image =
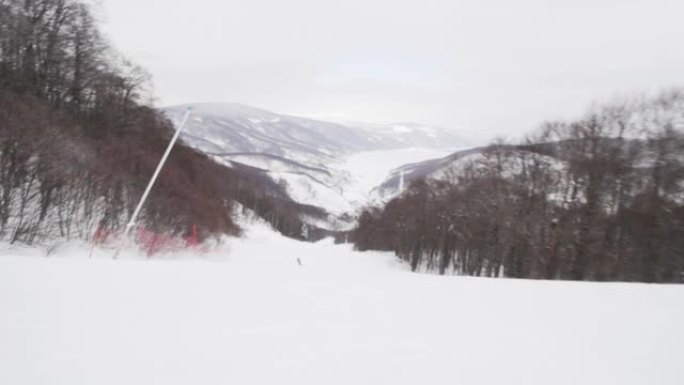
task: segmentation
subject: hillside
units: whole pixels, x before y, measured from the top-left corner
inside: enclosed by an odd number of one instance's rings
[[[0,239],[31,244],[55,242],[62,239],[89,239],[98,231],[118,233],[129,218],[170,139],[174,126],[148,103],[150,82],[146,72],[119,55],[101,35],[89,4],[75,0],[71,1],[0,2]],[[292,201],[282,187],[248,167],[227,168],[194,149],[181,144],[174,149],[140,217],[139,228],[161,235],[183,238],[193,233],[201,239],[240,234],[231,216],[235,202],[252,209],[288,236],[301,237],[302,215],[326,218],[321,210]]]
[[[524,144],[498,144],[455,153],[446,157],[399,167],[375,192],[380,196],[393,196],[400,178],[409,186],[403,193],[363,212],[353,237],[360,250],[392,250],[416,270],[476,276],[614,281],[684,282],[684,153],[684,92],[671,91],[624,105],[608,105],[593,109],[583,118],[567,122],[550,122]]]
[[[407,123],[383,125],[332,123],[275,113],[237,104],[220,103],[176,106],[163,109],[164,113],[177,124],[188,107],[192,108],[193,116],[182,138],[186,144],[227,166],[246,165],[258,170],[282,187],[291,199],[302,204],[312,205],[331,215],[327,221],[309,220],[312,224],[333,229],[348,228],[356,212],[371,201],[370,193],[391,169],[407,163],[442,156],[456,149],[468,146],[472,140],[454,130]],[[355,160],[361,158],[367,161],[360,166]],[[373,176],[369,186],[369,171]]]

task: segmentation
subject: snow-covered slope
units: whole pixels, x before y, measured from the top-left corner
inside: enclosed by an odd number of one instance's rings
[[[182,138],[189,145],[212,156],[218,161],[230,166],[237,163],[247,165],[264,171],[277,183],[281,184],[294,201],[323,208],[332,215],[330,228],[346,227],[350,223],[336,223],[335,219],[354,212],[360,207],[370,202],[370,191],[384,180],[390,170],[405,164],[443,156],[471,144],[471,139],[453,130],[408,123],[383,125],[361,124],[338,124],[280,114],[241,105],[224,103],[220,104],[199,104],[170,107],[163,110],[171,120],[178,123],[188,107],[192,107],[192,116]]]
[[[466,166],[480,167],[493,162],[493,157],[489,155],[486,147],[478,147],[456,152],[447,156],[406,164],[391,170],[387,175],[386,179],[377,185],[370,194],[371,201],[375,203],[384,203],[397,196],[402,191],[398,191],[401,179],[406,186],[412,182],[420,179],[449,180],[460,173]],[[541,154],[539,150],[534,151],[523,147],[507,146],[509,152],[517,156],[508,157],[503,175],[518,172],[522,166],[520,157],[524,154],[528,162],[535,159],[544,161],[560,173],[565,171],[567,166],[564,160]]]
[[[443,157],[435,158],[402,165],[389,171],[385,179],[376,185],[370,195],[372,202],[377,203],[387,202],[399,193],[400,178],[407,185],[416,180],[425,178],[447,180],[458,174],[464,167],[472,165],[476,167],[487,164],[492,165],[496,158],[493,154],[500,150],[506,154],[506,158],[503,171],[504,175],[519,172],[523,166],[523,158],[528,162],[533,160],[540,161],[561,175],[567,172],[568,162],[567,156],[572,153],[567,148],[573,146],[573,140],[561,140],[563,141],[550,142],[527,145],[504,145],[500,147],[477,147],[459,151]],[[604,143],[607,147],[614,146],[624,146],[623,151],[636,154],[635,163],[636,167],[644,169],[651,168],[655,164],[654,154],[637,148],[644,145],[645,141],[638,139],[632,139],[625,141],[612,138],[603,138]]]
[[[194,104],[165,108],[164,111],[174,122],[178,122],[188,107],[192,107],[193,112],[183,137],[185,142],[207,153],[228,157],[236,153],[244,155],[251,154],[268,154],[282,157],[297,162],[304,162],[311,166],[319,165],[333,157],[354,151],[372,148],[373,140],[363,136],[359,130],[336,124],[277,114],[267,111],[241,105],[225,103],[226,104]]]
[[[346,157],[344,162],[340,167],[348,172],[352,176],[351,184],[354,188],[350,189],[358,194],[354,199],[362,204],[375,203],[377,199],[376,192],[377,187],[391,179],[391,183],[395,185],[387,187],[395,191],[398,189],[400,183],[398,179],[392,179],[393,174],[399,165],[414,164],[417,162],[429,161],[433,159],[440,159],[448,154],[445,150],[438,149],[416,148],[406,148],[408,149],[388,150],[383,150],[363,152]]]
[[[184,137],[185,141],[210,153],[224,154],[239,153],[266,153],[285,157],[297,161],[312,161],[312,156],[317,157],[376,150],[397,149],[416,147],[451,150],[464,147],[472,143],[473,139],[465,134],[449,129],[412,123],[381,124],[349,123],[340,124],[280,114],[238,104],[224,103],[196,104],[167,107],[162,110],[174,121],[179,121],[189,106],[193,109],[193,116],[189,123]]]
[[[201,258],[176,257],[174,262],[150,260],[128,254],[127,259],[87,259],[88,248],[66,248],[47,258],[35,255],[38,251],[3,248],[0,257],[0,384],[60,385],[181,384],[452,384],[603,385],[682,384],[681,348],[684,343],[684,286],[582,283],[448,277],[414,274],[388,254],[353,252],[348,245],[336,246],[327,240],[312,245],[283,238],[261,224],[249,228],[245,239],[232,239],[229,245]],[[97,250],[95,256],[108,256]]]
[[[419,123],[407,122],[384,124],[374,124],[358,122],[344,123],[351,127],[356,127],[362,130],[366,136],[374,139],[374,142],[379,144],[378,149],[405,148],[424,148],[450,150],[467,147],[476,143],[476,139],[470,134],[465,132],[458,132],[454,130],[437,126],[424,125]]]
[[[384,180],[377,184],[370,194],[372,202],[380,203],[385,202],[391,199],[401,192],[399,188],[402,178],[405,186],[414,181],[423,178],[428,178],[437,179],[446,176],[449,170],[458,168],[470,162],[476,161],[482,157],[484,148],[479,147],[453,153],[446,156],[405,164],[390,171]]]

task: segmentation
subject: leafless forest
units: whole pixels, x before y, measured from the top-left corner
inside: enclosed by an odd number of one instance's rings
[[[129,217],[171,136],[172,125],[148,104],[149,77],[146,72],[118,55],[101,36],[91,11],[86,4],[77,0],[0,0],[0,238],[15,242],[33,243],[55,238],[89,238],[96,228],[120,229]],[[277,186],[250,170],[229,169],[215,163],[206,156],[180,144],[175,149],[143,213],[141,224],[152,231],[183,236],[194,224],[202,237],[239,233],[239,229],[231,218],[234,201],[254,210],[286,235],[299,236],[301,223],[296,213],[312,210],[295,204],[282,195]]]
[[[440,181],[417,181],[401,196],[382,208],[369,208],[362,215],[353,236],[358,249],[391,250],[411,265],[412,269],[477,276],[499,276],[527,278],[612,281],[683,282],[684,276],[684,92],[671,90],[658,96],[624,101],[595,109],[577,121],[548,123],[522,145],[495,144],[483,150],[481,155],[452,167]]]

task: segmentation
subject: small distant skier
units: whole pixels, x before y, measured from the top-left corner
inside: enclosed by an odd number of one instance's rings
[[[299,265],[299,266],[303,266],[303,264],[299,256],[298,258],[297,256],[296,260]]]

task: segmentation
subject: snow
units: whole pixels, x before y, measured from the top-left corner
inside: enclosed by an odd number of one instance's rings
[[[414,130],[410,127],[409,127],[402,125],[394,125],[390,127],[394,132],[399,133],[408,133],[413,131]]]
[[[385,180],[391,170],[406,164],[433,158],[440,158],[471,143],[471,138],[460,131],[411,123],[379,124],[348,123],[338,124],[279,114],[242,105],[229,103],[201,104],[170,107],[163,110],[172,121],[178,122],[189,107],[193,107],[193,116],[181,139],[188,145],[208,154],[213,154],[218,162],[229,165],[233,162],[254,166],[269,171],[275,182],[286,184],[288,193],[294,201],[319,207],[326,210],[334,220],[348,213],[352,216],[362,207],[375,202],[371,191]]]
[[[333,186],[323,184],[308,174],[284,172],[268,172],[272,179],[280,183],[285,183],[287,194],[295,201],[302,204],[310,204],[314,202],[324,208],[329,213],[336,215],[340,215],[354,210],[349,201],[344,198],[339,190],[335,190]]]
[[[370,151],[356,153],[346,157],[340,168],[348,172],[351,176],[351,180],[346,190],[351,192],[347,194],[351,199],[359,202],[359,206],[370,202],[370,195],[371,191],[387,179],[391,171],[403,165],[422,161],[430,159],[441,158],[450,154],[451,151],[437,149],[419,148],[407,148],[403,149]]]
[[[329,239],[312,245],[280,237],[261,223],[252,224],[245,239],[234,239],[204,256],[180,255],[148,260],[129,252],[114,262],[107,250],[97,250],[93,259],[87,259],[88,247],[65,247],[46,257],[35,249],[2,248],[0,256],[0,384],[88,385],[93,384],[386,384],[682,384],[681,351],[684,341],[684,286],[580,283],[450,277],[414,274],[388,254],[353,252],[348,245],[334,246]]]
[[[370,202],[371,191],[379,184],[385,180],[392,170],[405,164],[446,156],[450,151],[419,148],[356,152],[340,160],[330,161],[324,165],[310,163],[302,164],[265,154],[239,154],[222,157],[223,163],[228,160],[267,170],[272,180],[285,186],[288,195],[296,202],[303,204],[313,204],[324,209],[334,217],[325,223],[307,218],[302,218],[308,223],[326,229],[340,228],[333,218],[339,218],[344,214],[355,212]]]

